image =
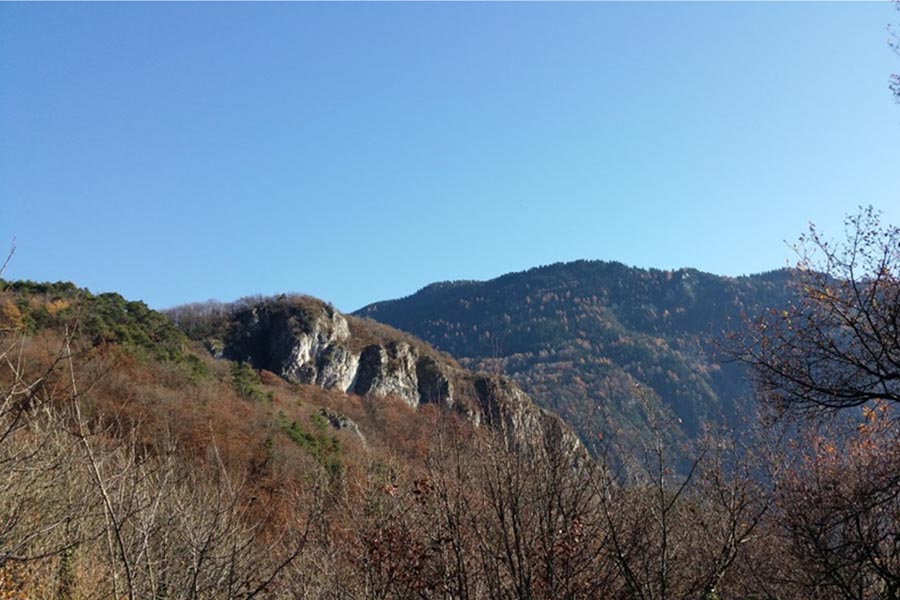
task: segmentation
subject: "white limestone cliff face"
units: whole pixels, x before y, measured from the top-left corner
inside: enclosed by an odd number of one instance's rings
[[[284,329],[272,332],[274,356],[285,356],[276,373],[288,380],[303,383],[313,383],[327,389],[337,388],[343,391],[350,391],[358,368],[359,356],[351,352],[345,343],[350,337],[349,329],[345,318],[337,312],[329,314],[323,312],[322,318],[313,320],[308,330],[296,330]]]
[[[234,334],[227,340],[224,357],[244,361],[258,368],[266,368],[287,380],[299,383],[314,384],[329,388],[339,388],[346,392],[351,388],[357,368],[358,357],[353,354],[345,344],[351,335],[345,316],[322,304],[312,315],[281,310],[273,310],[268,306],[258,306],[238,316]]]
[[[242,360],[257,368],[269,370],[287,380],[376,398],[395,397],[415,408],[424,403],[438,404],[460,414],[477,425],[483,424],[502,433],[512,447],[540,446],[549,434],[562,435],[573,449],[582,447],[577,438],[559,418],[536,406],[516,384],[506,378],[475,374],[438,358],[433,351],[423,350],[401,339],[382,339],[364,346],[356,352],[352,349],[363,345],[353,339],[347,319],[328,305],[310,301],[301,306],[275,302],[261,304],[238,315],[233,332],[226,341],[225,356],[234,360]]]
[[[370,395],[378,397],[385,397],[391,395],[401,398],[412,407],[417,407],[420,402],[416,365],[419,359],[418,351],[405,342],[390,342],[385,345],[371,345],[365,348],[360,356],[354,392],[363,395]]]
[[[441,374],[433,368],[421,368],[429,385],[444,390],[436,394],[429,389],[423,394],[419,389],[419,350],[404,341],[394,341],[369,345],[355,353],[350,342],[351,335],[346,318],[326,305],[303,311],[278,310],[284,307],[259,306],[238,317],[238,334],[228,341],[225,356],[247,362],[255,367],[269,370],[289,381],[376,397],[397,396],[413,407],[437,397],[452,403],[450,381],[441,382]],[[424,364],[429,365],[435,361],[428,357]]]

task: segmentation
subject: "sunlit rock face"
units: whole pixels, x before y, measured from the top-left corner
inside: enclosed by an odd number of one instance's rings
[[[238,315],[237,324],[227,342],[225,356],[232,359],[245,361],[257,368],[265,368],[292,382],[317,385],[329,389],[337,388],[343,391],[350,391],[359,365],[359,356],[351,351],[346,343],[351,336],[345,316],[324,305],[312,316],[303,311],[291,311],[280,305],[260,305]]]
[[[417,407],[420,402],[416,364],[419,358],[417,350],[404,342],[390,342],[385,345],[370,345],[363,350],[360,356],[354,391],[359,394],[380,397],[391,395],[401,398],[413,407]]]
[[[348,319],[330,306],[313,298],[262,301],[237,313],[225,342],[223,357],[246,362],[255,368],[268,370],[291,382],[314,385],[372,398],[395,397],[415,408],[423,404],[435,404],[457,413],[477,425],[485,425],[501,433],[510,445],[521,448],[542,447],[549,436],[563,436],[564,445],[578,452],[582,447],[576,435],[555,415],[540,408],[512,381],[502,377],[473,373],[456,365],[452,359],[441,355],[423,343],[388,328],[381,328],[374,334],[367,330],[367,321],[351,317],[356,327],[351,327]],[[352,334],[354,330],[366,332],[365,338]]]

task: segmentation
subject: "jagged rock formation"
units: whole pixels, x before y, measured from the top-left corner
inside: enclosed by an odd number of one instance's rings
[[[513,446],[531,445],[562,436],[562,441],[574,450],[580,447],[578,439],[557,416],[536,406],[516,384],[505,378],[471,372],[460,367],[448,356],[439,353],[426,344],[390,328],[357,317],[346,317],[325,303],[306,297],[281,297],[246,306],[235,312],[224,340],[222,356],[270,371],[291,382],[313,385],[376,398],[396,397],[415,408],[423,404],[437,404],[463,415],[475,424],[484,424],[502,433]]]
[[[300,383],[315,384],[328,389],[338,388],[344,391],[353,391],[361,357],[351,352],[346,344],[350,334],[346,319],[338,313],[326,307],[311,319],[302,311],[293,312],[270,306],[258,306],[238,313],[229,333],[223,354],[227,358],[246,362],[257,368],[265,368],[290,381]]]
[[[382,345],[375,344],[367,346],[362,352],[357,362],[358,367],[352,392],[362,395],[370,395],[381,397],[392,395],[402,398],[413,407],[417,406],[421,400],[418,388],[417,374],[418,352],[407,343],[393,341]]]
[[[357,423],[345,415],[323,407],[319,411],[319,415],[326,419],[333,428],[340,430],[346,430],[352,433],[357,437],[364,448],[368,447],[367,441]]]

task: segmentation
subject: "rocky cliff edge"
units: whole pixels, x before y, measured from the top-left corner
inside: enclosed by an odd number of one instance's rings
[[[509,444],[515,447],[532,447],[553,443],[578,452],[582,446],[573,432],[555,415],[537,407],[517,385],[504,377],[464,370],[449,356],[402,332],[366,319],[345,316],[326,304],[310,297],[282,296],[246,305],[235,311],[224,337],[221,356],[273,372],[288,381],[377,398],[395,397],[415,408],[424,404],[437,404],[462,415],[476,425],[484,425],[502,433]]]

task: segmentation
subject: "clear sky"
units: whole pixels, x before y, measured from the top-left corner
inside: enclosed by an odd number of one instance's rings
[[[349,311],[373,301],[406,295],[435,280],[487,278],[552,262],[587,258],[660,268],[688,266],[734,276],[783,267],[792,255],[784,241],[796,239],[810,220],[836,234],[843,215],[862,203],[881,207],[889,221],[900,225],[900,111],[887,90],[889,74],[900,70],[900,59],[888,49],[886,25],[900,18],[889,2],[873,3],[524,3],[0,4],[0,245],[15,237],[18,249],[4,277],[72,281],[96,291],[116,291],[159,308],[189,301],[291,291],[310,293]]]

